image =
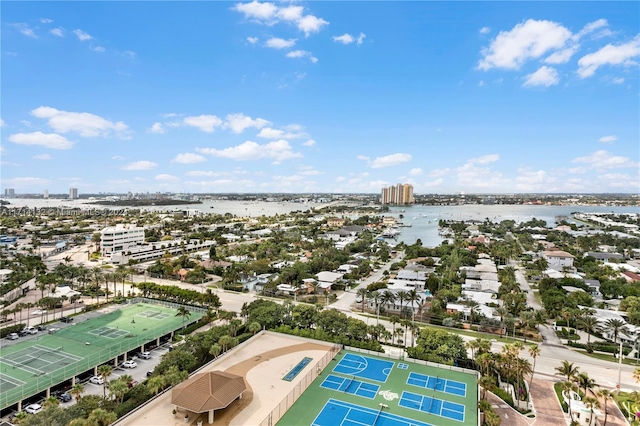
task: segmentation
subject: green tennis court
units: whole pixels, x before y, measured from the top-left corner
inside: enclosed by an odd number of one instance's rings
[[[297,426],[301,425],[330,426],[337,424],[356,424],[360,426],[384,425],[393,426],[420,425],[443,425],[477,426],[478,422],[477,408],[478,400],[477,375],[473,372],[457,371],[445,366],[429,366],[407,360],[399,361],[374,355],[342,350],[314,381],[278,422],[278,426]],[[407,386],[409,378],[417,375],[435,377],[454,383],[464,384],[466,390],[464,394],[447,393],[444,389],[421,389],[416,386]],[[439,410],[416,409],[410,402],[411,398],[427,402],[426,407],[433,401],[437,402]],[[375,389],[375,392],[348,392],[356,380],[358,389]],[[407,393],[410,388],[411,394]]]
[[[180,329],[183,325],[183,319],[176,316],[177,308],[149,303],[135,303],[88,320],[75,322],[50,334],[39,334],[36,338],[3,348],[0,360],[0,408],[5,408],[21,400],[78,375],[127,352],[153,341],[159,337]],[[205,314],[202,309],[189,307],[189,322],[199,320]]]

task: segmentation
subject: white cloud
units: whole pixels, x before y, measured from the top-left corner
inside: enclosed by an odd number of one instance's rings
[[[17,144],[43,146],[52,149],[70,149],[73,145],[73,143],[62,136],[54,133],[48,134],[37,131],[39,132],[27,133],[19,133],[10,135],[8,139],[9,141]]]
[[[479,33],[484,35],[487,34],[491,31],[490,27],[482,27],[481,29],[480,27]]]
[[[409,173],[410,176],[419,176],[423,174],[423,172],[422,168],[414,168],[410,170]]]
[[[162,134],[166,131],[165,130],[163,126],[162,123],[158,122],[155,122],[149,130],[150,133]]]
[[[598,180],[603,182],[609,187],[618,188],[622,188],[626,190],[633,189],[636,193],[640,188],[640,182],[638,179],[637,175],[634,177],[627,174],[617,173],[606,173],[597,176]]]
[[[607,150],[599,150],[590,155],[576,158],[571,162],[576,163],[581,163],[586,164],[597,170],[602,170],[612,168],[634,168],[640,165],[627,157],[611,155]]]
[[[233,114],[226,115],[226,121],[223,127],[231,129],[235,133],[242,133],[245,129],[249,128],[253,128],[260,129],[269,124],[269,121],[261,118],[252,119],[252,118],[241,113],[237,113]]]
[[[9,179],[3,179],[3,185],[20,188],[42,186],[46,185],[52,182],[48,179],[45,179],[36,177],[17,177]]]
[[[304,7],[300,6],[291,5],[280,7],[270,2],[259,2],[256,0],[248,3],[237,3],[231,9],[243,14],[245,18],[258,23],[268,25],[274,25],[281,21],[287,22],[295,24],[297,28],[308,36],[312,33],[318,32],[329,23],[323,19],[312,15],[303,15]]]
[[[100,46],[98,46],[90,48],[94,51],[99,52],[105,52],[106,49],[104,47]]]
[[[258,37],[250,37],[252,36],[246,38],[246,40],[251,44],[255,44],[259,41]]]
[[[111,157],[112,160],[123,161],[125,158],[121,156],[117,155]]]
[[[578,63],[579,67],[577,72],[580,77],[585,78],[592,76],[599,67],[606,65],[622,65],[626,66],[638,64],[633,59],[640,56],[640,35],[637,35],[634,39],[626,43],[619,45],[608,44],[596,52],[588,54],[579,59]]]
[[[297,139],[307,137],[309,136],[306,133],[302,131],[302,127],[297,125],[286,126],[286,130],[276,129],[271,128],[267,127],[262,129],[258,134],[257,137],[274,140],[277,139]]]
[[[266,46],[271,48],[280,49],[288,48],[293,47],[296,43],[297,39],[290,39],[286,40],[281,38],[273,37],[266,41]]]
[[[288,141],[284,140],[280,140],[263,145],[251,141],[247,141],[239,145],[225,149],[203,148],[196,149],[198,152],[216,157],[227,158],[240,161],[266,159],[272,159],[277,162],[297,158],[301,158],[302,154],[294,152]]]
[[[51,29],[50,32],[53,35],[59,37],[64,37],[63,29],[61,28],[53,28],[55,29]]]
[[[525,76],[525,81],[522,87],[531,87],[540,86],[547,87],[558,84],[559,80],[558,72],[552,67],[542,66],[538,70],[531,74]]]
[[[599,139],[599,142],[604,143],[610,144],[614,142],[618,139],[617,136],[613,135],[608,135],[610,136],[604,136]]]
[[[23,23],[17,23],[13,24],[8,24],[11,26],[15,28],[22,34],[28,37],[35,38],[37,38],[37,36],[33,30],[27,24]]]
[[[184,164],[191,164],[198,163],[206,161],[206,158],[200,155],[193,153],[183,153],[179,154],[173,159],[170,161],[172,162]]]
[[[166,181],[174,181],[179,180],[179,178],[175,176],[168,174],[159,174],[154,177],[155,180]]]
[[[625,81],[625,79],[621,77],[616,77],[611,80],[611,83],[616,84],[623,84]]]
[[[444,179],[443,178],[439,178],[432,181],[428,181],[423,183],[422,186],[424,186],[428,188],[431,188],[440,186],[444,183]]]
[[[365,37],[366,39],[366,34],[365,34],[361,32],[358,37],[357,40],[357,46],[359,46],[363,44]]]
[[[297,21],[302,18],[302,14],[304,9],[302,6],[289,6],[285,7],[279,8],[276,14],[277,17],[285,21]]]
[[[490,155],[486,155],[478,157],[473,158],[469,160],[468,159],[468,163],[477,164],[487,164],[495,162],[499,160],[499,155],[497,154],[488,154]]]
[[[3,119],[0,119],[0,127],[5,127],[6,125],[6,124]]]
[[[267,2],[261,3],[255,0],[249,3],[237,3],[232,9],[237,11],[243,14],[246,18],[255,20],[260,21],[269,21],[273,20],[279,8],[272,3]]]
[[[325,173],[324,172],[316,170],[311,166],[301,166],[300,165],[298,174],[304,176],[309,176],[322,175]]]
[[[34,159],[41,160],[50,160],[54,158],[49,154],[39,154],[41,155],[37,155],[33,156]]]
[[[547,57],[544,61],[545,63],[556,64],[562,64],[568,62],[574,54],[578,51],[579,45],[575,44],[564,49],[554,52]]]
[[[164,118],[173,118],[178,116],[178,114],[176,113],[164,113],[160,115]]]
[[[517,189],[521,191],[542,191],[549,188],[554,184],[554,179],[549,177],[544,170],[533,170],[529,168],[518,168],[518,174],[515,179]]]
[[[364,161],[369,161],[370,159],[370,157],[362,155],[358,155],[356,158],[359,160]]]
[[[209,133],[213,133],[215,130],[215,128],[220,126],[224,123],[220,118],[214,115],[202,115],[198,116],[194,116],[186,117],[182,120],[184,124],[190,126],[195,127],[205,132]]]
[[[94,38],[92,36],[85,32],[79,29],[75,29],[77,30],[73,30],[73,32],[77,37],[80,41],[86,41],[91,40]]]
[[[321,18],[311,15],[307,15],[297,20],[297,28],[304,32],[307,37],[312,33],[315,33],[320,31],[322,27],[330,23]]]
[[[344,34],[340,36],[334,36],[332,37],[335,42],[339,42],[346,45],[349,44],[353,43],[355,40],[353,36],[347,33]]]
[[[399,153],[389,155],[375,158],[371,163],[370,166],[375,169],[378,168],[384,168],[394,166],[408,162],[412,160],[411,154]]]
[[[131,162],[121,168],[124,170],[131,171],[150,170],[158,166],[158,164],[157,163],[145,160],[140,160],[142,161]]]
[[[587,24],[586,24],[581,31],[576,34],[575,38],[581,38],[585,35],[589,34],[598,29],[609,26],[608,25],[608,23],[606,19],[599,19],[595,21]]]
[[[39,20],[40,22],[46,24],[55,22],[54,21],[53,19],[45,18],[40,18]]]
[[[311,54],[310,52],[303,50],[294,50],[296,51],[287,52],[286,57],[291,58],[303,58],[308,57],[312,63],[317,63],[318,59]]]
[[[127,125],[123,122],[112,122],[102,117],[92,114],[84,112],[80,113],[63,111],[51,107],[41,106],[31,111],[32,115],[39,118],[48,119],[48,124],[56,131],[62,133],[74,132],[84,137],[96,137],[100,136],[105,137],[109,136],[113,130],[120,138],[129,138],[129,130]]]
[[[310,139],[306,141],[301,145],[308,147],[312,147],[316,145],[316,141],[312,139]]]
[[[491,43],[489,47],[482,50],[483,57],[479,63],[478,68],[482,70],[488,70],[494,68],[519,69],[527,60],[540,57],[550,51],[562,48],[571,36],[571,31],[559,24],[551,21],[530,19],[517,25],[511,31],[501,31]]]

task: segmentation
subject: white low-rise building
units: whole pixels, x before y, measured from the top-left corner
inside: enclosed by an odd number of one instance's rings
[[[145,239],[144,228],[128,224],[119,224],[112,227],[107,227],[101,230],[101,239],[100,244],[102,256],[109,256],[114,253],[128,251],[137,246],[145,244]]]

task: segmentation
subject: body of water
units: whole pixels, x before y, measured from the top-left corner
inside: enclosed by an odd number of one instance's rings
[[[639,207],[582,206],[516,205],[471,205],[449,206],[417,206],[392,207],[387,214],[395,217],[404,216],[401,221],[411,227],[402,227],[396,241],[414,244],[419,238],[425,246],[433,247],[442,243],[443,239],[438,233],[438,220],[490,220],[494,222],[505,220],[513,220],[518,223],[528,221],[534,218],[544,220],[548,226],[555,226],[557,216],[567,216],[571,222],[571,213],[576,212],[599,213],[640,213]],[[318,203],[307,203],[219,200],[208,200],[200,204],[187,204],[179,206],[155,206],[140,208],[146,211],[169,211],[193,209],[212,214],[230,214],[241,217],[249,217],[270,216],[324,207],[328,204]],[[21,207],[35,211],[41,209],[44,215],[47,210],[78,208],[115,211],[127,209],[122,207],[108,207],[92,204],[88,204],[87,200],[27,199],[10,199],[11,207]]]

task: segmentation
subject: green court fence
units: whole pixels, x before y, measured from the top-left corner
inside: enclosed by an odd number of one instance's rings
[[[151,330],[144,331],[118,342],[109,341],[108,343],[96,336],[92,336],[87,333],[78,334],[73,332],[72,328],[60,329],[54,334],[59,338],[69,339],[81,342],[92,348],[99,348],[95,352],[84,356],[83,360],[76,361],[62,368],[33,378],[24,384],[10,389],[0,394],[0,409],[4,409],[12,405],[85,372],[154,340],[159,337],[177,330],[174,324],[168,324],[163,327],[161,323]],[[135,303],[150,303],[165,306],[175,309],[183,305],[140,298]],[[205,312],[204,309],[188,306],[188,310]]]

